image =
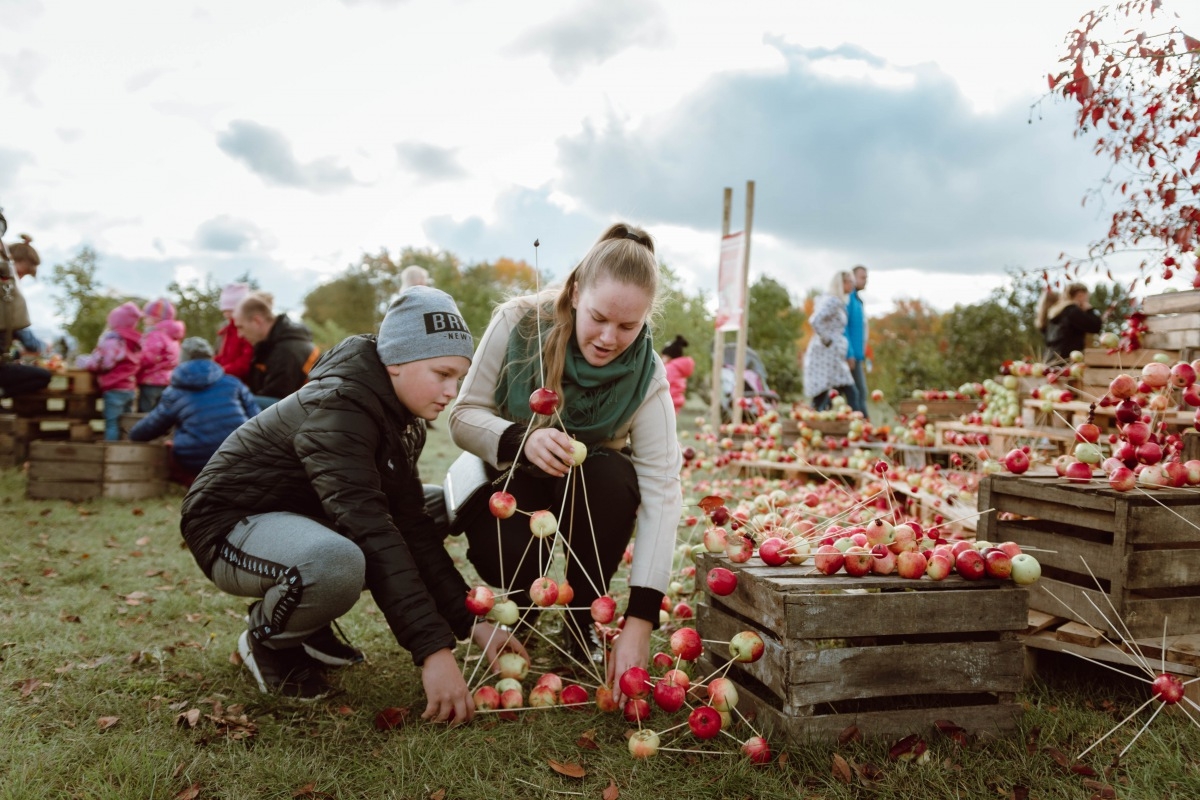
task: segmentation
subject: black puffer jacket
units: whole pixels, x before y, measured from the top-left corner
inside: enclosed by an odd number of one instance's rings
[[[444,548],[442,532],[426,513],[416,464],[425,440],[425,426],[398,401],[389,376],[377,355],[374,336],[354,336],[343,341],[318,362],[307,385],[244,424],[228,437],[195,481],[183,502],[181,531],[199,566],[209,577],[218,548],[237,522],[250,515],[274,511],[294,512],[316,519],[357,543],[366,557],[366,584],[399,642],[420,665],[428,655],[469,635],[473,619],[464,606],[467,585]]]
[[[290,320],[286,314],[281,314],[276,319],[266,338],[254,346],[253,360],[247,379],[247,383],[252,393],[261,396],[283,398],[298,390],[309,377],[319,352],[307,327],[301,323]]]

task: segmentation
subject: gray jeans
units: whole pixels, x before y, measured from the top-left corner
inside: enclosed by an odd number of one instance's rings
[[[349,611],[357,601],[365,585],[365,559],[361,550],[355,543],[324,525],[307,517],[287,512],[271,512],[248,517],[235,526],[220,549],[212,571],[213,582],[223,591],[236,596],[263,598],[251,608],[249,629],[259,632],[261,641],[273,650],[300,646],[306,637]]]

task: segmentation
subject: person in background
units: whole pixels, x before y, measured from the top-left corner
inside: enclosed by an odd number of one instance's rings
[[[831,390],[835,390],[850,400],[856,392],[847,356],[848,344],[846,333],[847,297],[852,294],[855,285],[853,274],[843,271],[835,274],[827,292],[816,299],[812,316],[809,321],[813,333],[809,340],[804,356],[803,371],[804,393],[811,398],[813,407],[820,412],[831,406]]]
[[[387,312],[377,335],[354,335],[342,341],[317,363],[307,384],[231,433],[198,477],[183,501],[181,531],[199,567],[223,592],[255,599],[237,647],[261,691],[311,698],[326,692],[322,667],[362,662],[362,654],[335,636],[332,623],[355,606],[365,586],[398,641],[420,668],[427,704],[422,718],[464,724],[475,714],[471,692],[453,652],[457,640],[471,637],[491,664],[506,648],[529,658],[522,646],[466,609],[467,584],[444,545],[447,528],[437,525],[424,510],[416,465],[425,441],[424,421],[434,419],[454,399],[472,358],[472,339],[451,296],[434,288],[416,287],[400,295]]]
[[[212,361],[213,349],[207,341],[197,336],[184,339],[180,349],[181,361],[171,374],[170,384],[153,410],[137,423],[129,433],[131,441],[150,441],[164,435],[173,428],[170,464],[172,479],[189,486],[230,433],[259,412],[259,408],[245,384],[228,374]]]
[[[146,303],[142,310],[143,332],[141,343],[142,350],[137,379],[138,389],[137,412],[147,413],[156,406],[165,389],[169,385],[172,372],[180,362],[180,342],[184,339],[186,326],[175,318],[175,309],[172,303],[164,297]]]
[[[32,238],[26,234],[22,234],[20,242],[8,245],[9,257],[13,265],[18,281],[28,276],[36,280],[38,267],[40,263],[40,256],[31,244]],[[46,347],[37,337],[30,326],[14,331],[13,337],[20,345],[23,350],[30,353],[42,354]]]
[[[107,328],[102,334],[94,352],[77,358],[77,367],[97,374],[97,387],[102,391],[105,425],[105,440],[116,441],[120,439],[120,416],[132,411],[141,357],[141,336],[136,328],[142,312],[134,302],[126,302],[111,311],[107,317]]]
[[[688,341],[681,335],[677,335],[674,340],[662,349],[662,358],[665,366],[673,404],[677,414],[683,408],[686,398],[688,379],[695,371],[695,361],[689,356],[684,355],[684,350],[688,345]]]
[[[1089,304],[1089,288],[1083,283],[1070,283],[1059,300],[1047,311],[1047,346],[1046,361],[1066,362],[1072,351],[1084,351],[1087,334],[1099,333],[1103,325],[1100,313]]]
[[[1058,292],[1048,285],[1039,298],[1035,310],[1035,326],[1042,337],[1044,347],[1047,342],[1050,309],[1058,303],[1060,296]]]
[[[272,308],[273,296],[254,291],[240,301],[232,317],[240,335],[254,346],[254,354],[247,383],[260,407],[265,408],[296,391],[307,381],[309,373],[320,354],[307,327],[288,318],[286,314],[275,315]]]
[[[401,292],[402,292],[414,286],[432,286],[433,284],[428,272],[424,268],[414,265],[410,265],[403,270],[400,275],[401,279]]]
[[[669,581],[682,500],[680,477],[683,462],[666,372],[654,349],[648,324],[661,283],[652,239],[641,229],[618,222],[608,228],[558,289],[512,299],[495,310],[450,417],[450,433],[456,445],[482,459],[492,478],[511,468],[507,489],[523,509],[568,509],[558,528],[572,540],[565,575],[575,595],[564,621],[565,650],[580,663],[594,658],[594,623],[588,607],[608,586],[636,529],[624,628],[613,644],[607,679],[619,704],[624,696],[614,678],[633,666],[647,665],[651,632],[659,625],[659,611]],[[527,590],[540,573],[553,540],[540,540],[528,557],[521,557],[532,546],[529,520],[521,514],[498,520],[484,511],[462,510],[455,525],[465,525],[469,559],[485,582],[514,591],[518,606],[530,606]],[[558,394],[556,415],[532,414],[530,394],[543,386]],[[574,462],[576,441],[588,449],[579,480],[565,479]]]
[[[865,363],[867,355],[868,325],[865,309],[860,296],[867,284],[868,272],[866,266],[856,265],[851,272],[853,284],[852,289],[846,301],[847,322],[845,328],[845,336],[848,346],[847,361],[852,377],[854,391],[847,397],[852,409],[858,411],[867,417],[867,387],[865,377]]]
[[[254,355],[254,346],[240,335],[233,321],[233,314],[239,302],[249,294],[251,288],[245,283],[236,282],[225,285],[219,296],[218,306],[225,318],[225,324],[217,331],[217,351],[213,359],[228,374],[244,382],[247,382]]]
[[[8,256],[8,248],[0,241],[0,304],[0,350],[0,397],[11,397],[40,391],[47,386],[52,376],[50,371],[40,367],[18,363],[12,357],[13,346],[23,328],[10,330],[9,325],[15,325],[18,318],[22,324],[28,319],[27,305],[17,286],[21,272]]]

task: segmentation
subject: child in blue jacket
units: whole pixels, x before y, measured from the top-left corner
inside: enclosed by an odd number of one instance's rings
[[[224,372],[223,368],[212,360],[213,350],[207,341],[198,337],[191,337],[183,341],[180,351],[181,363],[171,373],[170,384],[165,390],[158,405],[129,432],[130,440],[148,441],[163,435],[174,427],[172,454],[172,477],[187,485],[191,482],[230,433],[259,412],[259,407],[245,384]]]

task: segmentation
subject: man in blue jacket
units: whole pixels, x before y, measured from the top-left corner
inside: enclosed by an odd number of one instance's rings
[[[866,355],[867,324],[864,306],[859,294],[867,285],[867,267],[858,265],[853,268],[855,287],[847,302],[847,317],[846,337],[849,344],[847,360],[853,377],[855,390],[852,397],[848,398],[852,408],[867,415],[867,389],[865,380],[864,363]]]

